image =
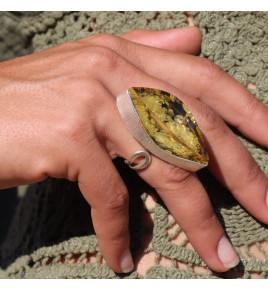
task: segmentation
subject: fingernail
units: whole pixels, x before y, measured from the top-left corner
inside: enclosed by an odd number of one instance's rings
[[[232,268],[236,266],[240,261],[240,260],[238,256],[232,246],[229,240],[223,235],[218,244],[218,250],[217,248],[218,254],[218,256],[222,263],[226,268]]]
[[[268,208],[268,189],[267,187],[266,198],[266,202]]]
[[[134,268],[134,266],[131,254],[128,248],[122,255],[121,260],[121,269],[123,273],[127,273],[131,272]]]

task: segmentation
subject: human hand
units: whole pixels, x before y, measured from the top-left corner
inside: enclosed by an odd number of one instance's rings
[[[257,165],[247,150],[223,121],[230,123],[247,136],[264,146],[268,146],[267,132],[268,128],[268,108],[258,101],[241,85],[208,60],[193,56],[185,53],[198,53],[201,37],[197,29],[188,29],[162,32],[133,31],[121,38],[110,35],[98,35],[0,64],[0,87],[1,125],[0,180],[1,188],[40,181],[49,176],[77,181],[84,196],[91,206],[93,222],[102,252],[108,265],[116,272],[131,270],[132,261],[127,259],[129,254],[128,213],[128,195],[127,190],[110,159],[120,156],[126,159],[142,147],[129,133],[116,108],[115,97],[128,88],[136,86],[160,88],[179,97],[193,113],[205,138],[210,157],[209,169],[233,194],[244,207],[261,221],[268,223],[268,209],[265,201],[268,184],[267,178]],[[225,271],[235,264],[237,258],[229,245],[224,246],[224,232],[214,213],[207,194],[195,174],[173,166],[153,157],[151,166],[137,173],[147,182],[156,189],[174,217],[185,231],[191,243],[209,267],[216,271]],[[170,51],[154,48],[131,42],[126,39],[153,46],[172,50]]]

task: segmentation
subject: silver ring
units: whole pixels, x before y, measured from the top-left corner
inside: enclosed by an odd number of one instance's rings
[[[169,163],[184,169],[192,171],[196,171],[207,166],[209,158],[201,132],[193,115],[183,102],[170,93],[158,89],[139,87],[132,87],[117,97],[117,106],[120,114],[129,131],[136,140],[147,150],[152,154]],[[146,156],[148,156],[148,152],[144,155],[137,155],[145,157],[145,163],[133,166],[133,161],[136,160],[137,151],[127,163],[135,169],[141,169],[141,166],[149,166],[146,162]]]
[[[125,160],[125,163],[129,165],[130,168],[136,170],[140,170],[145,168],[150,164],[151,160],[151,156],[148,152],[144,150],[141,150],[134,153],[129,160]],[[141,157],[142,157],[143,157],[143,162],[139,162],[138,164],[135,164],[135,160]]]

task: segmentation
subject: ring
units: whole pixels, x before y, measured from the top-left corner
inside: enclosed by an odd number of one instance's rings
[[[140,170],[145,168],[150,164],[151,160],[151,156],[148,152],[144,150],[141,150],[134,153],[129,160],[125,160],[125,163],[129,165],[130,168],[136,170]],[[142,156],[144,160],[142,163],[135,164],[135,162],[134,161]]]
[[[132,87],[117,97],[117,106],[123,120],[131,134],[151,153],[157,157],[169,163],[184,169],[192,171],[196,171],[207,166],[209,159],[206,147],[199,128],[193,115],[183,102],[173,95],[167,92],[158,89],[139,87]],[[144,164],[137,164],[139,169],[141,165],[148,166],[146,159],[150,154],[146,151],[139,151],[134,153],[131,159],[125,162],[135,169],[137,169],[136,165],[133,166],[133,161],[137,158],[136,153],[145,158]],[[144,152],[143,156],[140,152]]]

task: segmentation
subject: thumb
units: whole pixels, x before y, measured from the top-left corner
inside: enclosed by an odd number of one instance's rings
[[[201,45],[202,35],[200,30],[196,27],[184,27],[182,28],[177,28],[165,30],[158,31],[154,31],[142,29],[133,30],[121,36],[122,38],[141,44],[164,49],[183,52],[186,53],[196,55],[199,53]]]

